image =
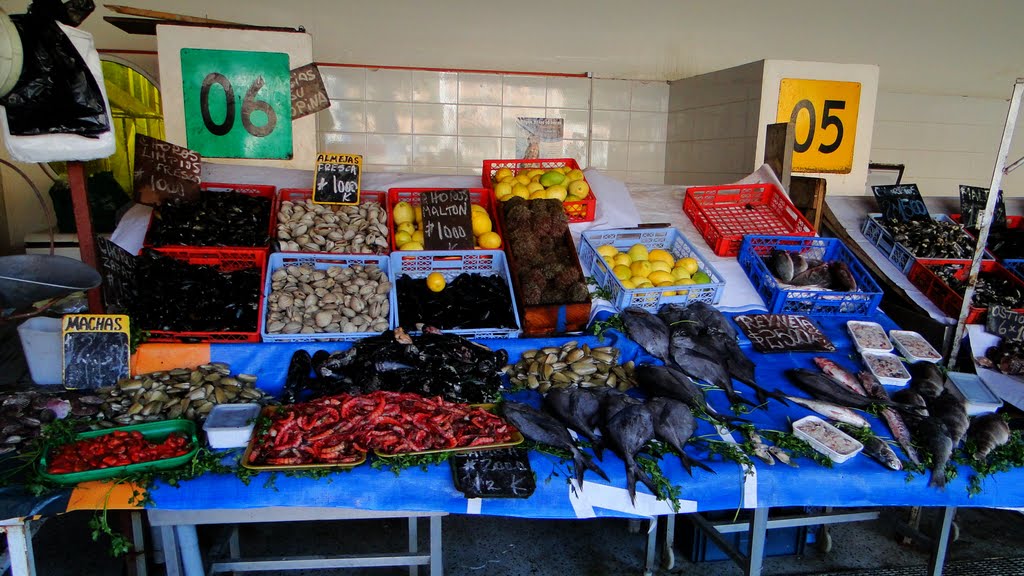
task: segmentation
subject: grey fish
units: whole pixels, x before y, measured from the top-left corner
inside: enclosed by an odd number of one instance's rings
[[[675,367],[688,376],[692,378],[705,381],[723,390],[731,404],[744,403],[754,406],[758,404],[739,395],[735,390],[732,384],[732,380],[726,369],[718,360],[700,353],[684,344],[677,344],[686,341],[692,341],[692,338],[680,332],[673,334],[671,340],[670,355]]]
[[[871,399],[854,393],[841,386],[822,373],[801,368],[787,370],[787,375],[795,382],[797,386],[817,399],[852,408],[866,409],[874,403],[898,407],[901,406],[890,400],[880,399]]]
[[[794,263],[789,251],[777,249],[773,249],[769,256],[769,267],[773,275],[780,280],[784,282],[790,282],[796,273]]]
[[[722,421],[739,420],[741,419],[727,417],[717,414],[712,407],[708,405],[701,389],[688,376],[673,368],[665,366],[641,365],[635,368],[635,374],[639,387],[652,396],[660,396],[674,399],[682,402],[714,419]]]
[[[864,442],[864,453],[873,459],[877,461],[891,470],[898,471],[903,469],[902,463],[892,449],[887,443],[876,436],[873,436]]]
[[[798,468],[799,466],[794,462],[793,462],[790,454],[781,448],[775,445],[773,445],[768,448],[768,453],[780,462],[791,467]]]
[[[689,440],[695,431],[697,424],[691,410],[686,404],[674,399],[663,397],[656,397],[649,400],[646,404],[653,418],[654,428],[656,437],[670,446],[678,455],[684,469],[692,476],[692,466],[697,466],[710,472],[715,473],[713,469],[699,461],[693,459],[684,452],[683,447]]]
[[[796,286],[828,286],[831,282],[831,275],[827,264],[822,264],[817,266],[811,267],[797,275],[794,275],[789,284]]]
[[[577,447],[565,426],[551,416],[524,404],[506,401],[501,403],[503,415],[527,438],[533,441],[570,452],[573,457],[574,463],[575,476],[582,489],[583,476],[586,469],[592,470],[607,481],[608,477],[592,460]]]
[[[600,437],[595,434],[594,430],[599,423],[601,412],[601,398],[587,389],[581,388],[552,388],[544,398],[544,407],[570,428],[586,438],[591,444],[595,455],[600,461],[603,448]]]
[[[912,377],[910,384],[910,388],[926,399],[936,398],[943,393],[945,377],[939,367],[935,364],[928,362],[919,362],[912,365],[910,369]]]
[[[845,423],[858,428],[865,428],[870,427],[869,422],[861,416],[852,410],[843,406],[823,401],[805,398],[790,396],[786,396],[786,399],[828,418],[834,420]]]
[[[817,357],[813,358],[814,364],[824,373],[835,381],[843,386],[853,393],[866,396],[865,390],[860,382],[849,372],[830,359],[822,357]]]
[[[694,301],[687,304],[687,309],[695,319],[700,320],[706,327],[706,331],[712,333],[717,333],[730,337],[734,342],[738,335],[737,330],[723,313],[710,304],[700,301]]]
[[[931,477],[928,486],[943,488],[946,483],[945,469],[952,452],[953,445],[946,427],[939,418],[927,417],[921,419],[916,426],[915,432],[919,443],[932,457]]]
[[[642,308],[636,307],[627,307],[620,315],[627,333],[632,340],[636,342],[650,354],[663,361],[669,361],[669,328],[659,317]]]
[[[610,389],[601,396],[601,415],[599,419],[599,423],[608,422],[620,411],[627,406],[632,405],[640,405],[644,403],[638,399],[632,397],[621,391]]]
[[[789,252],[790,258],[793,264],[793,274],[795,275],[804,272],[809,266],[808,260],[801,254],[797,252]]]
[[[999,446],[1006,444],[1009,440],[1010,434],[1010,428],[1001,415],[994,413],[977,416],[972,420],[968,433],[968,439],[974,443],[975,451],[972,457],[976,460],[984,460],[992,450]]]
[[[723,314],[712,305],[699,301],[694,301],[685,305],[677,304],[668,304],[661,307],[658,314],[672,330],[681,329],[694,336],[707,333],[714,334],[723,334],[735,340],[738,335],[737,330]]]
[[[833,290],[847,292],[853,292],[858,290],[858,285],[851,271],[846,263],[841,261],[833,261],[829,266],[829,271],[831,275],[831,284],[830,286]]]
[[[757,432],[751,428],[744,428],[743,433],[750,441],[753,446],[754,457],[755,456],[764,462],[769,465],[774,465],[775,461],[766,444],[765,445]]]
[[[717,355],[712,357],[722,358],[725,366],[731,377],[754,390],[758,403],[763,404],[767,402],[768,398],[773,398],[785,405],[784,394],[778,391],[769,391],[759,385],[755,379],[755,372],[756,366],[744,352],[734,337],[719,333],[709,335],[710,346],[718,350]]]
[[[655,435],[653,417],[645,405],[629,405],[622,409],[609,421],[605,425],[603,429],[609,448],[621,457],[625,464],[627,483],[627,489],[634,504],[636,495],[636,480],[640,480],[651,490],[654,495],[660,497],[659,489],[650,476],[639,468],[635,460],[636,455]]]
[[[939,418],[947,426],[954,448],[958,446],[969,428],[969,419],[964,402],[949,392],[944,392],[938,397],[927,402],[930,416]]]
[[[903,388],[891,394],[891,399],[906,405],[904,412],[911,416],[928,416],[927,404],[924,398],[915,391],[909,388]]]
[[[920,459],[912,442],[909,428],[898,412],[890,408],[884,408],[881,413],[893,436],[904,451],[911,462],[916,465],[920,465]],[[876,377],[868,371],[862,371],[857,374],[860,381],[869,397],[883,399],[889,397]]]

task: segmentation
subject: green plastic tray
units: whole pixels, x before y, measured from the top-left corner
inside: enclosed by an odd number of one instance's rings
[[[183,419],[175,419],[86,432],[76,435],[76,440],[99,437],[118,431],[128,432],[139,431],[148,440],[161,442],[174,432],[181,433],[191,441],[192,449],[187,453],[177,457],[127,465],[65,474],[51,474],[47,472],[48,465],[49,447],[44,453],[39,463],[40,475],[53,482],[61,484],[76,484],[82,482],[106,479],[141,472],[174,469],[192,460],[198,451],[199,445],[194,422]]]

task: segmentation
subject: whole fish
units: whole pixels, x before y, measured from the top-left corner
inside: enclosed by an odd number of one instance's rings
[[[864,410],[873,404],[879,404],[896,407],[902,406],[890,400],[880,399],[873,399],[851,392],[822,373],[800,368],[802,369],[790,369],[785,373],[795,382],[797,386],[817,399],[847,407]]]
[[[608,421],[624,408],[630,405],[640,405],[644,403],[640,400],[632,397],[621,391],[614,389],[610,389],[600,397],[601,399],[599,424]]]
[[[664,397],[656,397],[647,401],[646,405],[652,416],[656,437],[670,446],[678,455],[684,469],[692,476],[692,466],[697,466],[710,472],[715,473],[713,469],[699,461],[693,459],[684,452],[683,448],[692,436],[696,429],[696,421],[690,408],[680,401]]]
[[[910,429],[898,412],[890,408],[884,408],[881,413],[893,436],[904,451],[911,462],[916,465],[920,465],[920,459],[911,438]],[[868,371],[862,371],[858,373],[858,377],[868,396],[872,398],[884,399],[889,397],[881,384],[873,374]]]
[[[755,456],[764,462],[769,465],[774,465],[775,461],[767,446],[763,442],[761,438],[753,428],[744,428],[743,433],[751,443],[753,447],[753,452]]]
[[[876,436],[872,436],[863,443],[864,447],[863,452],[873,459],[892,470],[898,471],[903,469],[902,463],[889,444],[882,440]]]
[[[809,261],[801,254],[797,252],[790,252],[790,258],[793,264],[793,275],[800,274],[809,268]]]
[[[693,326],[703,326],[703,332],[715,334],[715,333],[722,334],[729,337],[734,341],[738,336],[738,331],[723,313],[710,304],[700,301],[694,301],[685,305],[684,318],[693,321]]]
[[[860,382],[849,372],[830,359],[822,357],[815,357],[813,360],[814,364],[828,376],[838,383],[842,385],[852,392],[866,397],[866,393]]]
[[[916,425],[915,432],[920,446],[932,456],[931,477],[928,486],[943,488],[946,483],[945,469],[952,452],[953,446],[947,429],[940,419],[932,417],[924,417]]]
[[[946,426],[949,432],[954,448],[957,447],[969,428],[969,419],[964,402],[949,392],[944,392],[937,397],[928,401],[928,411],[931,416],[939,418]]]
[[[907,405],[903,412],[910,416],[928,416],[927,404],[924,398],[915,391],[909,388],[903,388],[891,394],[891,400]]]
[[[598,426],[601,415],[601,398],[596,394],[585,388],[551,388],[544,399],[544,407],[570,428],[586,438],[591,444],[595,455],[600,461],[603,448],[600,437],[594,433],[594,429]]]
[[[812,399],[790,396],[786,396],[786,399],[828,418],[834,420],[845,423],[858,428],[866,428],[870,427],[869,422],[851,409],[827,402]]]
[[[794,275],[789,283],[795,286],[816,286],[827,287],[831,282],[831,275],[827,264],[821,264],[813,267],[810,267],[799,274]]]
[[[967,437],[975,445],[975,452],[972,457],[976,460],[984,460],[992,450],[999,446],[1006,444],[1009,440],[1010,434],[1010,428],[1001,415],[994,413],[982,415],[974,418],[970,426]]]
[[[780,462],[791,467],[798,468],[799,466],[794,462],[793,462],[790,454],[781,448],[775,445],[773,445],[768,448],[768,453]]]
[[[910,388],[926,399],[936,398],[941,395],[944,389],[945,376],[937,365],[929,362],[919,362],[912,365],[910,371],[912,376],[910,384]]]
[[[642,308],[636,307],[627,307],[620,315],[628,336],[646,350],[651,355],[663,361],[669,361],[669,328],[659,317]]]
[[[721,421],[733,421],[742,419],[720,415],[707,403],[701,388],[686,375],[671,367],[648,365],[640,365],[635,368],[635,374],[639,387],[652,397],[660,396],[675,399],[712,418]]]
[[[722,358],[731,377],[754,390],[759,404],[765,404],[769,398],[773,398],[785,405],[784,395],[777,391],[769,391],[760,386],[755,379],[755,370],[756,366],[743,351],[734,337],[719,333],[720,334],[711,334],[709,339],[713,346],[718,352],[718,357]]]
[[[659,489],[650,476],[639,468],[635,460],[636,455],[655,435],[653,417],[645,405],[631,405],[625,407],[606,423],[603,429],[609,448],[621,457],[625,464],[627,483],[627,489],[634,504],[636,493],[636,482],[639,478],[654,494],[660,498]]]
[[[831,288],[837,291],[852,292],[857,291],[858,287],[857,283],[847,264],[841,261],[833,261],[829,266],[829,271],[831,275]]]
[[[691,338],[681,333],[672,335],[670,352],[672,361],[677,369],[692,378],[705,381],[723,390],[731,404],[744,403],[754,406],[758,404],[739,395],[735,390],[732,384],[732,380],[724,366],[717,360],[699,353],[685,345],[677,345],[677,342],[691,341]]]
[[[565,426],[551,416],[524,404],[506,401],[501,403],[503,415],[527,438],[533,441],[570,452],[574,461],[575,476],[582,489],[583,476],[586,469],[592,470],[607,481],[608,477],[592,460],[577,447]]]
[[[775,277],[784,282],[790,282],[795,274],[795,267],[789,251],[777,249],[773,249],[769,256],[769,267]]]

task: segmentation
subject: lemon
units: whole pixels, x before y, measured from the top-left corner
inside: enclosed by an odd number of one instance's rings
[[[495,195],[499,200],[511,195],[512,195],[512,184],[501,182],[495,185],[494,190]]]
[[[675,260],[671,253],[661,248],[649,251],[649,260],[656,261],[661,261],[667,263],[670,268],[674,266]]]
[[[628,254],[633,262],[640,261],[644,261],[648,260],[648,250],[644,245],[640,244],[635,244],[629,249]]]
[[[527,171],[527,174],[530,178],[543,176],[545,172],[543,169],[538,168],[534,168]]]
[[[711,278],[706,272],[699,271],[692,275],[692,279],[695,284],[706,284],[711,283]]]
[[[478,242],[480,247],[486,249],[497,249],[501,247],[502,239],[496,232],[490,231],[480,235]]]
[[[649,261],[645,260],[639,260],[633,262],[630,266],[633,276],[648,278],[652,271],[653,270]]]
[[[417,224],[421,224],[423,220],[422,211],[422,206],[416,205],[414,208],[414,219]]]
[[[641,276],[637,276],[633,275],[629,280],[635,287],[640,287],[641,283],[649,282],[646,278]]]
[[[565,187],[560,185],[554,185],[546,188],[546,198],[552,199],[556,199],[560,201],[565,201],[567,194]]]
[[[406,243],[411,241],[411,234],[404,232],[397,232],[395,235],[395,245],[400,246]]]
[[[410,235],[415,231],[415,224],[411,221],[410,221],[399,224],[396,229],[396,234],[399,232],[404,232]]]
[[[625,280],[629,280],[632,276],[630,268],[626,266],[621,265],[617,265],[612,268],[612,271],[617,278],[621,281]]]
[[[481,213],[485,215],[489,215],[486,209],[482,205],[476,204],[472,204],[471,209],[473,213]]]
[[[565,174],[566,179],[570,181],[570,182],[579,181],[584,179],[584,175],[582,171],[578,169],[574,169],[569,171]]]
[[[617,253],[613,258],[614,263],[617,265],[623,265],[627,267],[631,265],[632,261],[631,257],[627,254],[623,253]]]
[[[678,285],[693,285],[698,283],[693,280],[694,279],[688,278],[684,278],[676,281],[677,286]]]
[[[607,264],[609,268],[613,268],[614,264],[611,257],[609,257],[601,256],[602,260]]]
[[[415,217],[413,207],[408,202],[400,201],[393,207],[393,219],[396,224],[401,224],[413,221]]]
[[[508,176],[500,180],[500,182],[507,183],[511,184],[512,185],[516,184],[518,182],[513,174]]]
[[[662,296],[668,297],[677,295],[677,292],[675,291],[666,291],[662,293]]]
[[[474,236],[479,236],[492,230],[492,222],[486,212],[473,211],[472,216],[472,228]]]
[[[415,241],[411,241],[399,246],[399,250],[423,250],[423,245],[420,243]]]
[[[563,174],[566,174],[572,170],[569,166],[563,166],[555,169],[556,170]]]
[[[660,271],[670,273],[672,269],[670,265],[664,261],[656,260],[649,260],[651,263],[653,271]]]
[[[621,282],[624,288],[629,289],[633,289],[637,286],[633,283],[631,279],[623,279],[625,280],[621,280]]]
[[[531,192],[524,183],[520,183],[512,186],[512,195],[520,197],[524,199],[530,199]]]
[[[420,229],[412,233],[411,238],[412,242],[422,245],[424,241],[423,233]]]
[[[497,170],[492,178],[492,181],[501,182],[505,178],[509,177],[513,175],[511,169],[504,167]]]
[[[431,272],[426,279],[426,284],[429,289],[434,292],[440,292],[446,287],[446,281],[443,275],[439,272]]]
[[[691,276],[698,271],[699,267],[698,261],[694,258],[690,257],[685,257],[676,262],[675,266],[683,268]]]
[[[544,186],[537,182],[531,182],[531,183],[527,185],[527,189],[531,192],[531,194],[535,192],[544,190]]]
[[[689,279],[690,275],[687,271],[681,267],[677,267],[672,269],[671,273],[674,279],[678,280],[681,279]]]
[[[547,199],[548,197],[546,191],[542,190],[537,191],[533,192],[529,195],[529,200],[542,199]]]
[[[539,184],[540,182],[541,176],[538,175],[536,176],[531,177],[530,181],[531,185],[532,183],[536,183]]]
[[[658,286],[665,285],[672,285],[675,280],[670,273],[663,271],[652,271],[647,277],[651,282]]]
[[[588,195],[590,191],[590,187],[588,183],[583,180],[577,180],[571,182],[568,187],[569,194],[580,199],[585,199]]]
[[[644,281],[640,283],[635,287],[640,288],[652,288],[655,286],[648,280],[644,280]]]
[[[531,177],[525,173],[520,173],[515,178],[520,184],[525,185],[530,183]]]
[[[540,177],[540,183],[546,187],[562,184],[566,179],[565,175],[557,171],[552,170],[545,173]]]
[[[597,253],[603,257],[615,257],[619,252],[614,246],[605,244],[600,246],[596,249]]]

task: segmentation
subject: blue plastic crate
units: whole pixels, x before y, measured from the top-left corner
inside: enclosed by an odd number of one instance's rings
[[[1024,280],[1024,259],[1005,259],[1002,263],[1005,268]]]
[[[490,338],[517,338],[522,332],[511,281],[511,277],[504,252],[500,250],[474,250],[470,251],[396,251],[391,254],[391,277],[396,280],[406,274],[413,278],[424,278],[433,272],[440,272],[448,283],[463,273],[477,273],[485,276],[496,275],[503,277],[508,288],[516,325],[512,328],[455,329],[443,331],[471,339]],[[397,316],[397,295],[396,297],[396,326],[402,324]]]
[[[906,276],[910,271],[917,258],[902,244],[895,241],[890,231],[881,223],[881,213],[870,213],[862,225],[861,230],[867,239],[874,245]],[[936,221],[955,221],[946,214],[934,214],[931,218]],[[995,259],[992,254],[987,250],[983,259]],[[971,238],[965,230],[964,235]]]
[[[351,341],[378,335],[380,332],[346,332],[291,334],[267,334],[267,328],[270,304],[269,299],[271,291],[273,273],[279,269],[308,264],[318,270],[324,270],[336,266],[347,267],[355,265],[376,265],[383,271],[391,285],[387,300],[389,304],[388,317],[389,330],[396,328],[396,291],[394,279],[391,272],[389,256],[383,255],[359,255],[308,253],[275,253],[270,255],[263,293],[265,317],[261,323],[261,337],[264,342],[305,342],[328,341]]]
[[[758,236],[750,235],[745,237],[737,260],[750,279],[755,289],[764,301],[770,313],[779,314],[828,315],[835,316],[866,316],[874,313],[882,298],[882,291],[864,267],[840,240],[832,238],[781,236]],[[857,292],[848,292],[796,289],[783,289],[768,269],[764,259],[775,248],[800,253],[808,258],[829,262],[838,260],[847,264],[859,288]]]
[[[655,312],[662,304],[673,303],[684,304],[691,301],[701,301],[714,304],[719,302],[725,286],[724,278],[688,240],[676,228],[636,228],[627,229],[592,230],[583,232],[579,252],[580,260],[585,272],[594,278],[597,284],[610,292],[613,305],[620,310],[635,305]],[[705,284],[697,284],[680,287],[663,287],[632,289],[625,288],[597,252],[596,248],[603,245],[611,245],[624,252],[636,244],[643,244],[650,250],[659,248],[669,251],[675,259],[691,257],[698,261],[699,269],[707,273],[712,282]],[[665,296],[665,291],[675,291],[677,295]]]

